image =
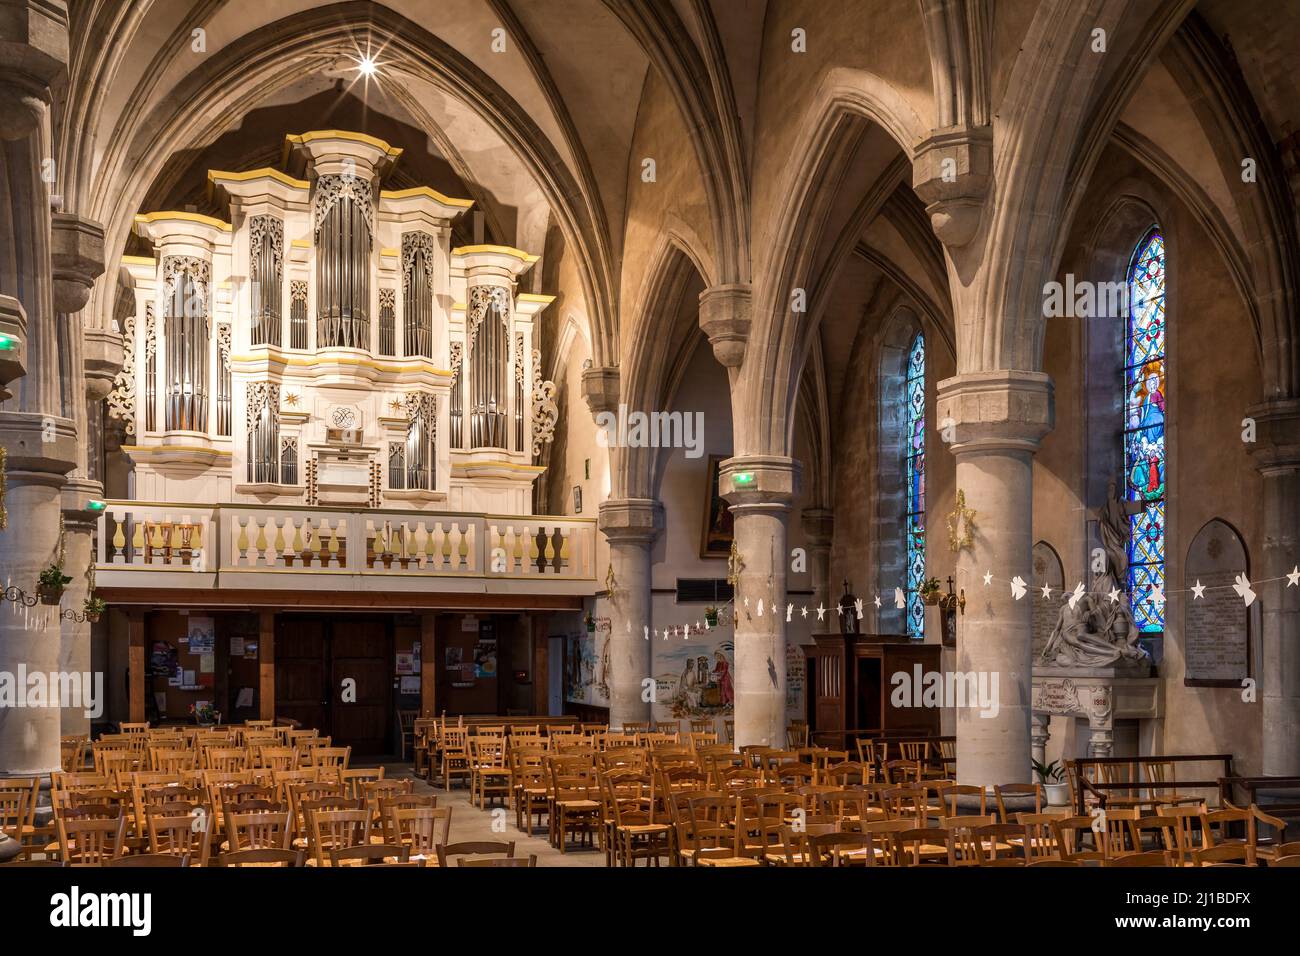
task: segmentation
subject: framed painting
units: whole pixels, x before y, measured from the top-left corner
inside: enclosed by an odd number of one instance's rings
[[[734,533],[734,521],[726,501],[719,494],[718,477],[720,463],[728,456],[710,454],[707,464],[706,473],[707,477],[700,558],[729,558]]]

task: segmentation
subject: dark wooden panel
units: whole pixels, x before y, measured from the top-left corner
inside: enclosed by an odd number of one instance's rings
[[[305,727],[314,727],[324,735],[331,735],[326,679],[326,625],[321,619],[288,617],[277,619],[275,670],[276,715],[297,720]]]
[[[330,692],[332,697],[334,743],[339,746],[352,746],[354,755],[370,756],[389,753],[393,664],[390,651],[391,639],[386,621],[362,620],[340,620],[332,623]],[[344,681],[354,681],[355,700],[344,699]]]

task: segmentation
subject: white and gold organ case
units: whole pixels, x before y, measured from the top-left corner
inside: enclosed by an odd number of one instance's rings
[[[451,248],[452,223],[472,205],[425,187],[385,192],[379,185],[402,152],[371,136],[341,131],[317,131],[286,137],[283,168],[208,174],[213,199],[230,213],[227,221],[191,212],[165,211],[137,216],[136,228],[153,246],[153,257],[125,257],[137,306],[126,321],[127,363],[107,403],[123,429],[136,500],[392,508],[531,515],[532,485],[542,468],[534,464],[557,423],[552,384],[542,381],[533,321],[553,297],[518,292],[519,279],[537,259],[521,250],[492,244]]]

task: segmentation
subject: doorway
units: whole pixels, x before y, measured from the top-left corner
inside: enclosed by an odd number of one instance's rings
[[[277,617],[276,652],[276,715],[298,720],[304,727],[315,727],[336,746],[352,746],[353,757],[392,754],[393,639],[390,619],[357,617],[326,618],[282,615]]]

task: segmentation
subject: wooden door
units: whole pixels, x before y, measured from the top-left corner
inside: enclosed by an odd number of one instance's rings
[[[392,724],[394,719],[392,702],[393,660],[388,620],[342,618],[331,624],[331,665],[332,735],[335,746],[352,746],[353,755],[372,756],[394,753],[390,743]]]
[[[317,728],[322,735],[330,735],[329,696],[327,685],[327,626],[324,620],[309,617],[279,616],[277,620],[275,670],[276,716],[297,719],[304,728]]]

